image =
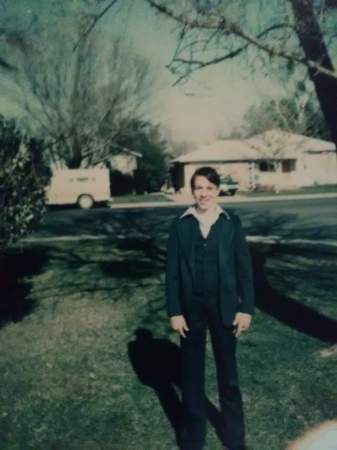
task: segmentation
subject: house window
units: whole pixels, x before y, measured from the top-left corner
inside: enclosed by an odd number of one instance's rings
[[[275,172],[276,170],[276,166],[275,162],[271,161],[262,161],[260,162],[259,163],[259,170],[262,172]]]
[[[77,178],[77,181],[80,182],[84,182],[89,181],[89,178],[87,177],[80,177],[82,178]]]
[[[296,160],[290,159],[288,160],[283,160],[282,163],[282,172],[286,173],[291,172],[296,170]]]

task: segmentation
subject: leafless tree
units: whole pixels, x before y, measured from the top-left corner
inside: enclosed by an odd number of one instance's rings
[[[118,40],[110,41],[108,45],[104,45],[105,40],[98,33],[92,32],[86,39],[80,40],[74,52],[74,39],[65,32],[61,36],[50,28],[37,35],[32,35],[29,41],[29,49],[18,56],[20,72],[17,76],[17,83],[21,87],[26,110],[38,125],[42,135],[49,139],[51,156],[54,161],[62,161],[70,168],[91,165],[106,160],[115,151],[118,138],[128,123],[141,115],[146,100],[150,95],[153,80],[148,63],[135,54]],[[81,34],[83,26],[76,35],[75,40]]]
[[[107,159],[118,143],[118,137],[127,126],[130,120],[135,120],[140,116],[149,97],[153,80],[148,62],[134,53],[132,49],[119,40],[105,37],[96,24],[105,13],[118,5],[120,1],[83,0],[71,5],[67,0],[41,2],[41,15],[38,9],[39,0],[33,4],[20,0],[14,4],[6,0],[2,0],[0,7],[3,13],[0,19],[0,67],[6,75],[20,87],[22,94],[21,103],[29,114],[31,120],[38,128],[41,135],[49,141],[50,155],[53,160],[65,162],[68,167],[76,167],[93,164]]]
[[[324,119],[321,112],[318,110],[318,106],[312,97],[308,96],[305,98],[303,94],[297,97],[276,99],[271,97],[265,97],[259,104],[253,105],[247,110],[243,118],[243,123],[241,127],[241,137],[245,138],[276,128],[295,134],[309,135],[321,139],[328,139],[328,131],[324,123]]]

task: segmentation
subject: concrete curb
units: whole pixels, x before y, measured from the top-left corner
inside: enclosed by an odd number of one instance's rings
[[[219,197],[219,203],[231,204],[234,203],[248,203],[265,202],[291,200],[325,199],[336,198],[337,200],[337,193],[327,193],[323,194],[310,194],[276,195],[261,197],[245,197],[241,196],[229,197]],[[194,202],[192,196],[183,196],[182,200],[176,201],[160,202],[118,203],[114,204],[113,202],[108,206],[112,209],[128,209],[137,208],[176,207],[189,205]]]

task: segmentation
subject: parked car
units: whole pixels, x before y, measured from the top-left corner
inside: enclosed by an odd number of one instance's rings
[[[228,176],[221,176],[220,179],[220,195],[227,195],[231,196],[235,195],[235,194],[239,188],[239,183],[234,180],[233,179],[230,175],[226,175]]]
[[[76,204],[83,209],[88,209],[92,207],[95,202],[103,202],[111,200],[110,189],[110,177],[108,169],[98,168],[92,168],[88,169],[63,169],[55,171],[46,190],[46,203],[50,205],[55,205]]]

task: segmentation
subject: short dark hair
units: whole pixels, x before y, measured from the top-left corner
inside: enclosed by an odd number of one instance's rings
[[[190,181],[192,192],[194,189],[195,183],[195,179],[197,176],[201,176],[205,177],[208,181],[212,183],[218,187],[220,186],[220,177],[218,173],[213,167],[205,166],[197,169],[192,176]]]

